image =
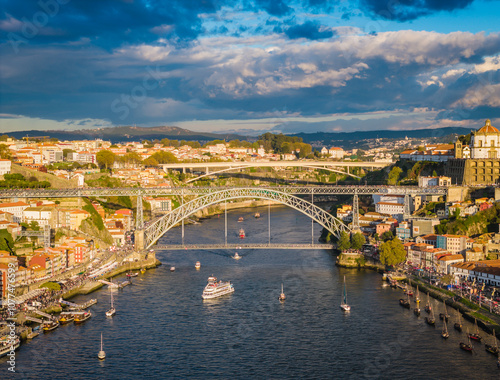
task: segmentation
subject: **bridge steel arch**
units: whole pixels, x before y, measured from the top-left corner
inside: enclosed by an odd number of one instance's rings
[[[341,221],[322,209],[307,201],[289,194],[280,191],[274,190],[255,188],[235,188],[233,189],[226,189],[202,196],[195,199],[182,205],[163,217],[159,219],[144,230],[144,249],[147,249],[157,242],[159,238],[176,225],[198,211],[212,205],[220,203],[224,201],[243,198],[256,198],[274,201],[290,207],[308,216],[326,229],[334,235],[339,237],[341,231],[349,231],[349,228]]]

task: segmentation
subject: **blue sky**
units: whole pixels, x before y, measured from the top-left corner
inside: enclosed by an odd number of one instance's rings
[[[168,125],[199,131],[230,131],[253,134],[265,131],[292,133],[299,132],[434,128],[453,126],[479,128],[487,118],[500,128],[500,1],[494,0],[390,0],[92,0],[0,0],[0,127],[2,131],[100,128],[121,125],[153,126]]]

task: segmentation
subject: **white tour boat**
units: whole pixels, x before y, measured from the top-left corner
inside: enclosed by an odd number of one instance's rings
[[[217,281],[217,277],[212,276],[208,278],[208,283],[205,288],[202,295],[202,299],[211,299],[219,297],[224,295],[229,294],[234,292],[234,288],[232,284],[228,281],[222,282],[224,281]]]
[[[201,268],[201,264],[198,260],[195,265],[195,269],[199,270]]]
[[[233,257],[233,259],[237,260],[241,259],[241,256],[238,255],[238,253],[235,253]]]
[[[16,350],[19,348],[20,344],[20,340],[18,336],[13,337],[12,339],[11,337],[6,335],[7,336],[2,336],[0,339],[0,357],[7,356],[12,350]]]

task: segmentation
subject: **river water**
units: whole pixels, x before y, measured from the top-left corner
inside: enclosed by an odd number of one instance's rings
[[[329,252],[321,250],[240,251],[241,260],[233,260],[234,251],[177,251],[156,253],[164,265],[135,278],[134,284],[114,293],[117,315],[111,320],[104,315],[109,306],[109,292],[105,289],[88,296],[75,297],[75,303],[97,297],[98,303],[92,307],[93,318],[82,325],[66,325],[22,345],[16,356],[16,377],[7,372],[6,358],[0,360],[0,379],[18,378],[37,379],[174,379],[188,378],[209,379],[291,378],[330,379],[455,379],[498,379],[500,374],[493,356],[485,352],[482,344],[477,344],[473,354],[459,350],[459,343],[465,337],[452,328],[457,313],[451,309],[450,338],[445,341],[440,336],[442,324],[438,317],[435,329],[424,324],[424,314],[419,318],[397,304],[403,292],[383,286],[381,276],[373,271],[340,269],[335,266],[335,259]],[[311,222],[307,217],[289,208],[273,206],[271,213],[272,243],[303,243],[311,241]],[[228,213],[228,242],[238,242],[238,229],[245,228],[247,242],[264,243],[268,241],[267,208],[238,210]],[[185,227],[185,243],[220,243],[224,241],[224,219],[222,215]],[[202,301],[201,294],[211,274],[234,283],[235,293],[212,301]],[[347,283],[348,301],[352,308],[350,313],[343,313],[340,308],[344,275]],[[181,228],[174,228],[159,243],[181,243]],[[101,362],[97,359],[102,332],[107,358]],[[282,282],[287,298],[283,304],[277,300]],[[432,300],[437,316],[443,306]],[[491,343],[492,337],[481,331],[483,339]],[[201,261],[201,270],[195,271],[195,261]],[[259,220],[252,216],[257,210],[263,215]],[[316,223],[314,235],[319,236],[320,228]],[[237,222],[239,216],[244,216],[244,223]],[[175,265],[176,271],[170,272],[170,265]],[[474,328],[464,321],[464,327]]]

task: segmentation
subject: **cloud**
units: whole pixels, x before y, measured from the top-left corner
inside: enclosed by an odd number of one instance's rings
[[[322,27],[319,23],[311,21],[307,21],[302,24],[292,26],[284,30],[289,39],[296,39],[303,38],[311,40],[317,40],[330,38],[334,36],[334,31],[328,28]]]

